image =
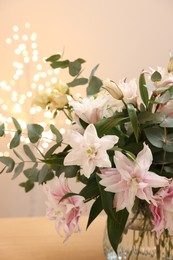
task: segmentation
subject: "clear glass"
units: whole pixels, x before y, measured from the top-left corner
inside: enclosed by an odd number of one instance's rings
[[[103,249],[107,260],[126,260],[124,259],[137,260],[135,259],[141,260],[145,259],[146,260],[173,260],[173,238],[165,234],[159,239],[156,238],[155,233],[151,231],[149,227],[142,230],[142,226],[139,220],[134,221],[132,225],[129,225],[124,234],[121,242],[118,248],[118,256],[114,251],[111,246],[107,234],[107,229],[105,229],[104,237],[103,242]]]

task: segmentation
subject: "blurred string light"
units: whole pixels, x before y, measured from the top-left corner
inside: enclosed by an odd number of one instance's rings
[[[19,26],[15,25],[12,28],[12,35],[5,40],[6,45],[11,46],[13,53],[14,58],[12,64],[13,73],[9,81],[5,80],[0,81],[1,96],[0,99],[0,111],[3,111],[0,114],[0,124],[5,123],[7,129],[9,129],[9,135],[13,136],[15,130],[12,121],[11,116],[14,116],[19,122],[23,130],[26,131],[26,123],[33,123],[33,121],[36,117],[36,123],[39,123],[45,127],[47,122],[54,124],[56,124],[52,118],[52,112],[43,110],[39,107],[32,107],[32,101],[35,91],[39,90],[43,90],[47,88],[52,86],[57,80],[57,76],[59,73],[59,69],[51,70],[49,66],[48,70],[44,70],[45,62],[44,63],[45,58],[40,60],[38,47],[37,40],[37,33],[31,31],[30,23],[25,23],[24,28],[19,28]],[[47,130],[44,134],[45,139],[42,143],[40,148],[42,152],[42,150],[48,148],[49,139],[53,139],[53,136],[51,132]],[[59,118],[58,123],[60,127],[60,131],[63,135],[65,132],[65,125],[69,125],[71,123],[67,120]],[[21,140],[26,143],[30,142],[27,137],[22,136]],[[3,155],[8,155],[8,151],[4,152],[5,153],[0,152],[0,156]],[[11,128],[13,132],[10,131]]]

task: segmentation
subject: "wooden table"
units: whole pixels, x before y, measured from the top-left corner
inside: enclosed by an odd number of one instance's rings
[[[0,218],[0,260],[97,260],[105,260],[102,248],[103,233],[106,221],[105,216],[101,216],[94,221],[86,232],[85,229],[88,216],[81,218],[80,226],[81,228],[81,233],[73,234],[65,244],[63,244],[62,240],[56,232],[54,222],[43,217],[39,218]]]

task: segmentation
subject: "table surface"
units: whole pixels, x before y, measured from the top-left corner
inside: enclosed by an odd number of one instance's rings
[[[88,217],[84,215],[80,221],[81,232],[73,234],[67,241],[64,245],[63,240],[57,233],[55,227],[54,221],[49,220],[43,217],[37,218],[38,217],[30,218],[0,218],[0,260],[69,260],[94,260],[96,259],[101,260],[105,260],[102,245],[103,234],[106,222],[105,216],[99,216],[91,225],[86,232],[86,225]]]

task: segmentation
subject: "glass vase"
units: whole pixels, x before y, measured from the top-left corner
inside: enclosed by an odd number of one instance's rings
[[[116,254],[111,245],[109,241],[107,233],[107,229],[105,229],[103,241],[103,249],[107,260],[123,260],[127,259],[134,260],[143,260],[143,259],[147,260],[151,259],[156,260],[173,260],[173,237],[169,236],[165,231],[159,239],[156,237],[155,232],[152,232],[151,224],[144,226],[144,222],[139,219],[134,219],[133,223],[129,220],[125,229],[121,242],[118,247],[118,254]]]

